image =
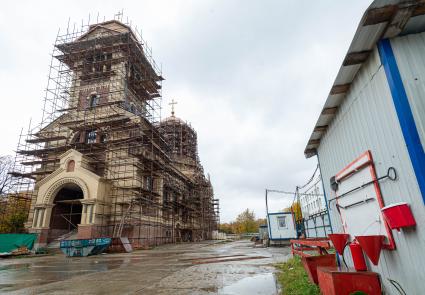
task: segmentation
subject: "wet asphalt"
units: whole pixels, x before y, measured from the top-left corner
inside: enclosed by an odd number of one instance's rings
[[[184,294],[253,294],[266,295],[279,293],[279,287],[276,281],[274,263],[286,261],[290,256],[290,247],[269,248],[255,247],[252,242],[244,240],[229,242],[208,241],[200,243],[165,245],[157,247],[152,250],[142,250],[121,254],[104,254],[95,256],[78,258],[68,258],[61,254],[39,257],[0,260],[0,294],[158,294],[171,294],[175,295]]]

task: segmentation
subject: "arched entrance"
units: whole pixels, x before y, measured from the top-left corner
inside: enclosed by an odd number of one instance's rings
[[[182,229],[181,232],[182,241],[185,242],[193,242],[193,238],[192,231],[191,229]]]
[[[82,190],[77,184],[73,183],[67,183],[57,192],[55,197],[53,201],[53,205],[50,221],[49,242],[55,239],[76,229],[78,225],[81,221],[82,209],[81,199],[83,199],[84,195]]]

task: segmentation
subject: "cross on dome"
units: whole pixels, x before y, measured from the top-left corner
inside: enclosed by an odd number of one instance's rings
[[[168,104],[171,105],[172,109],[171,112],[171,116],[174,117],[175,115],[175,105],[177,104],[176,100],[175,102],[173,98],[171,103]]]

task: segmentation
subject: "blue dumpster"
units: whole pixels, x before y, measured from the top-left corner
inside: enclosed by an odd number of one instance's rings
[[[111,243],[112,238],[97,238],[95,239],[88,239],[66,240],[62,240],[60,243],[60,248],[65,255],[69,257],[83,257],[91,255],[96,255],[101,253],[106,250]]]

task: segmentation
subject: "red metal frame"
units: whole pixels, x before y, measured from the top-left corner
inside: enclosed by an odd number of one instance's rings
[[[298,255],[302,257],[309,257],[313,255],[306,253],[303,252],[306,251],[317,251],[319,255],[327,254],[327,249],[330,249],[330,246],[329,239],[325,238],[313,238],[309,239],[294,239],[290,240],[291,246],[291,253],[294,255]],[[303,246],[309,246],[307,247],[301,247]],[[301,246],[296,246],[296,245],[300,245]]]
[[[344,168],[336,174],[335,179],[339,181],[350,176],[359,170],[369,167],[369,170],[371,174],[376,195],[380,209],[381,209],[385,206],[383,200],[379,184],[377,180],[376,172],[371,151],[368,150],[362,154],[350,163]],[[382,220],[384,221],[385,228],[389,242],[388,244],[384,244],[383,249],[394,250],[396,247],[392,232],[384,218],[381,211]],[[348,173],[345,172],[351,168],[361,159],[366,156],[368,160],[364,163],[356,167]],[[341,222],[343,217],[340,214]],[[336,203],[338,204],[338,199],[336,199]],[[345,231],[344,227],[343,229],[344,233]]]
[[[361,165],[355,168],[358,170],[361,169],[365,166],[369,165],[370,161],[372,161],[371,158],[371,152],[368,150],[359,156],[351,162],[345,167],[335,175],[336,180],[340,180],[347,177],[355,172],[354,170],[349,173],[344,175],[340,177],[345,171],[349,169],[362,158],[366,156],[368,157],[368,161]]]

